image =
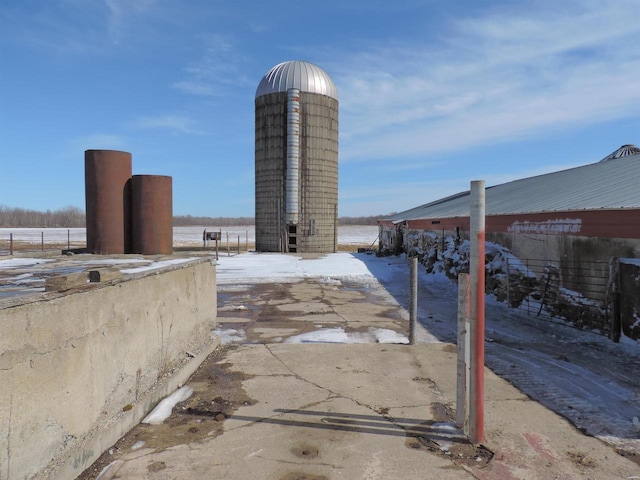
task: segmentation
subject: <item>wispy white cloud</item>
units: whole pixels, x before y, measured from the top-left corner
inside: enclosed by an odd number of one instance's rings
[[[200,58],[186,67],[184,73],[184,79],[174,82],[172,87],[185,93],[197,95],[223,95],[223,89],[232,86],[248,85],[254,83],[242,73],[242,67],[246,62],[246,58],[236,47],[234,40],[231,36],[222,34],[213,34],[207,36],[204,40],[203,50]]]
[[[91,1],[81,0],[53,0],[45,2],[17,2],[10,6],[3,5],[3,28],[8,28],[14,31],[13,35],[21,40],[21,44],[64,57],[80,55],[102,55],[112,50],[114,45],[131,47],[156,42],[164,37],[158,33],[165,31],[164,27],[173,23],[180,14],[175,0],[112,0]]]
[[[156,4],[156,0],[104,0],[107,10],[107,24],[110,37],[113,42],[118,43],[125,27],[132,18],[146,13]]]
[[[142,116],[135,119],[127,124],[128,127],[134,129],[156,129],[168,131],[173,134],[207,135],[207,132],[201,128],[195,120],[186,116],[170,114],[165,115],[149,116]]]
[[[341,98],[341,160],[348,160],[427,155],[466,149],[473,146],[522,139],[541,132],[572,128],[636,115],[640,108],[640,51],[635,47],[640,41],[640,23],[627,21],[640,15],[640,2],[632,0],[547,3],[544,9],[529,3],[529,10],[503,10],[499,13],[470,18],[457,18],[439,32],[438,43],[420,43],[408,44],[396,41],[380,43],[331,65]]]

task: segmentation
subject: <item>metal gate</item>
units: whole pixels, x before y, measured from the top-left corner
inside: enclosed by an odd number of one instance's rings
[[[556,262],[534,259],[524,259],[519,261],[518,268],[511,269],[507,260],[508,295],[508,305],[525,310],[530,315],[544,318],[564,321],[576,327],[587,329],[606,335],[609,331],[608,293],[609,279],[609,263],[566,260]],[[524,275],[522,265],[526,269]]]

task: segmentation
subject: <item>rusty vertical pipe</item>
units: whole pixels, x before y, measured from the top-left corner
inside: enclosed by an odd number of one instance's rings
[[[148,255],[173,253],[173,225],[172,202],[172,177],[156,175],[133,175],[131,182],[131,212],[132,234],[132,253],[136,253]]]
[[[85,184],[86,218],[87,252],[97,254],[122,254],[128,252],[130,243],[129,218],[129,183],[132,173],[132,163],[131,154],[127,152],[108,150],[85,150]]]

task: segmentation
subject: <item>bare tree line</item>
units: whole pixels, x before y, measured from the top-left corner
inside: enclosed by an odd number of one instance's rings
[[[20,208],[9,207],[0,205],[0,228],[25,228],[29,227],[42,228],[73,228],[86,226],[85,215],[84,211],[77,207],[69,206],[56,210],[39,211]],[[174,226],[199,226],[206,225],[243,226],[254,225],[254,217],[213,217],[181,215],[172,217]],[[342,217],[338,219],[338,225],[376,225],[378,220],[382,216],[364,216],[362,217]]]
[[[39,211],[20,208],[7,207],[0,205],[0,227],[17,227],[58,228],[62,227],[66,228],[85,227],[85,216],[84,211],[77,207],[69,206],[56,210]]]
[[[255,221],[254,217],[196,217],[188,215],[186,216],[174,216],[174,226],[212,225],[237,226],[250,226],[254,225]],[[339,225],[376,225],[379,218],[383,216],[364,216],[362,217],[341,217],[337,220]]]
[[[210,225],[212,226],[216,225],[221,226],[249,226],[254,225],[254,217],[213,217],[197,216],[185,215],[183,216],[173,216],[173,222],[174,226],[206,226]]]

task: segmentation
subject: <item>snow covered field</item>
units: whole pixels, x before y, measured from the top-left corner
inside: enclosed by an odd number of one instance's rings
[[[15,242],[22,242],[39,246],[44,240],[44,244],[65,245],[69,242],[71,246],[86,245],[86,228],[0,228],[0,250],[8,241],[11,233]],[[255,226],[190,226],[186,227],[174,227],[173,232],[174,247],[193,246],[202,246],[203,231],[222,231],[222,242],[226,242],[228,236],[230,242],[235,242],[239,239],[242,245],[246,243],[255,244]],[[378,227],[374,225],[359,226],[355,225],[338,226],[338,245],[370,245],[377,240],[378,233]]]

